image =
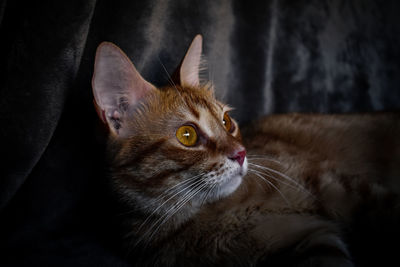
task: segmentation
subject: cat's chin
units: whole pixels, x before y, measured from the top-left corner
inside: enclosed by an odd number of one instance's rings
[[[228,196],[234,192],[235,192],[242,182],[243,176],[239,174],[238,174],[231,177],[225,182],[221,185],[218,191],[218,195],[217,198],[223,198]]]
[[[217,190],[217,194],[216,198],[218,199],[226,197],[236,191],[242,182],[243,181],[243,177],[247,174],[247,158],[245,158],[245,159],[242,166],[237,166],[234,171],[232,171],[230,176],[224,178],[222,182],[220,184],[218,189]]]
[[[242,166],[238,167],[235,171],[233,171],[231,176],[225,178],[223,182],[220,185],[218,191],[218,196],[216,197],[221,198],[226,197],[235,192],[238,187],[239,187],[243,180],[243,178],[247,173],[247,166],[248,168],[247,158],[245,158],[245,159]]]

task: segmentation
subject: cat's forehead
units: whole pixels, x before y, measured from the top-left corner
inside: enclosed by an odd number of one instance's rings
[[[173,87],[169,87],[163,92],[164,94],[161,100],[163,105],[167,105],[172,115],[174,115],[179,119],[179,123],[193,122],[201,126],[208,136],[214,136],[216,128],[221,122],[224,112],[231,110],[228,106],[220,102],[215,99],[212,92],[206,88],[195,88]]]
[[[190,113],[195,119],[199,119],[203,117],[209,117],[211,116],[216,117],[220,117],[221,113],[227,108],[227,106],[216,100],[212,92],[205,88],[199,88],[195,89],[191,88],[192,89],[188,89],[180,91],[176,91],[177,95],[176,97],[182,102],[182,108],[186,110],[186,113]]]
[[[228,106],[220,102],[215,99],[211,92],[201,92],[197,94],[192,94],[184,100],[185,102],[183,106],[182,106],[184,118],[182,121],[195,122],[200,129],[208,136],[211,137],[219,136],[221,133],[225,133],[225,130],[222,125],[222,121],[224,112],[231,110]]]
[[[219,107],[215,107],[210,105],[207,107],[201,106],[197,106],[197,110],[196,110],[195,114],[191,108],[187,109],[191,111],[186,113],[184,116],[184,121],[193,122],[195,122],[202,130],[207,136],[211,137],[215,135],[218,123],[216,122],[221,119],[220,112],[221,114],[221,110]]]
[[[225,105],[216,100],[214,96],[212,91],[206,87],[190,88],[178,86],[171,86],[173,87],[162,88],[163,96],[161,100],[165,106],[167,105],[173,108],[177,108],[180,110],[185,110],[185,112],[189,112],[197,118],[200,117],[200,111],[212,113],[216,114],[223,111]]]

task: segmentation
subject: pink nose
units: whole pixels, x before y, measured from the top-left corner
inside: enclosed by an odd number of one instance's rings
[[[240,166],[242,166],[246,155],[246,151],[244,148],[243,150],[237,151],[230,156],[229,158],[234,161],[237,161],[238,162]]]

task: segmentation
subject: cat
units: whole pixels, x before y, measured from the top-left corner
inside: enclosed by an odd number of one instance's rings
[[[215,99],[212,85],[200,83],[199,75],[202,47],[202,36],[196,35],[170,85],[158,89],[142,77],[126,55],[113,43],[103,42],[97,49],[92,83],[95,107],[99,117],[108,130],[107,155],[113,188],[121,203],[128,211],[121,219],[125,230],[126,246],[133,264],[139,266],[354,266],[354,262],[365,265],[384,262],[383,255],[392,255],[395,260],[395,246],[383,249],[386,236],[380,236],[383,232],[400,236],[395,226],[399,221],[399,207],[400,175],[400,115],[396,113],[355,114],[339,115],[297,114],[270,115],[253,122],[241,131],[238,124],[229,114],[231,108]],[[388,224],[375,224],[375,218],[387,219]],[[366,230],[358,235],[357,229]],[[379,227],[375,235],[372,230]]]

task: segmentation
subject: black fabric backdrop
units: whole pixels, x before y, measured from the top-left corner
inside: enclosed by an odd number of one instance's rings
[[[96,116],[93,108],[90,84],[95,50],[99,42],[107,40],[115,43],[125,51],[145,78],[156,85],[167,84],[167,78],[160,61],[171,74],[184,54],[193,37],[200,32],[204,38],[204,53],[209,67],[208,76],[215,84],[217,96],[237,108],[234,115],[242,124],[264,114],[296,111],[315,112],[351,112],[399,109],[400,105],[400,6],[399,1],[298,0],[246,1],[179,0],[173,1],[154,0],[142,1],[99,0],[73,1],[42,1],[4,0],[0,2],[1,70],[0,115],[1,164],[0,173],[0,266],[126,266],[125,256],[120,250],[113,226],[114,204],[108,193],[103,160],[103,146],[96,141],[95,132]]]

